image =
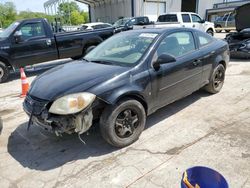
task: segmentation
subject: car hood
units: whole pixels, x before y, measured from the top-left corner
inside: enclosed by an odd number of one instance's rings
[[[250,28],[249,9],[250,11],[250,3],[243,5],[237,8],[236,9],[236,15],[235,19],[236,23],[236,27],[237,31],[240,31],[247,28]]]
[[[77,61],[60,66],[54,68],[46,72],[34,80],[29,91],[29,95],[40,99],[52,101],[56,99],[65,95],[74,93],[83,92],[108,80],[130,69],[128,67],[124,67],[111,65],[100,64],[82,61]]]

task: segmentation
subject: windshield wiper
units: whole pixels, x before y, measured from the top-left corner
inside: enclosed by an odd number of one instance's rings
[[[84,58],[81,59],[85,61],[87,62],[91,62],[90,61]]]

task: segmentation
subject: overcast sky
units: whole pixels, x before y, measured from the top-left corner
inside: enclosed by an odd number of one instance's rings
[[[4,2],[11,1],[15,4],[17,11],[23,11],[28,10],[36,12],[44,12],[44,8],[43,4],[48,0],[0,0],[0,2]],[[81,9],[87,10],[87,6],[81,3],[77,3],[80,5]]]

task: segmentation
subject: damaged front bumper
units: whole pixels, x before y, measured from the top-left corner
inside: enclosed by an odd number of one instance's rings
[[[70,134],[75,133],[81,134],[88,131],[92,124],[94,116],[93,115],[93,107],[97,105],[97,103],[95,102],[84,110],[79,113],[70,115],[59,115],[51,114],[48,110],[52,102],[48,101],[39,99],[28,95],[25,100],[23,104],[23,108],[30,118],[30,123],[33,124],[37,125],[42,128],[50,132],[54,133],[58,136],[64,133]]]

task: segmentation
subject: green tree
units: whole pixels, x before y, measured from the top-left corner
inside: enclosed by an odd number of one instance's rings
[[[0,27],[4,27],[3,28],[7,27],[13,22],[16,20],[17,13],[16,12],[16,8],[13,2],[8,2],[4,3],[0,3]]]
[[[71,20],[72,12],[75,11],[80,12],[80,8],[79,7],[76,3],[77,2],[64,2],[66,3],[61,3],[58,8],[58,14],[62,17],[63,21],[67,24],[71,24]]]

